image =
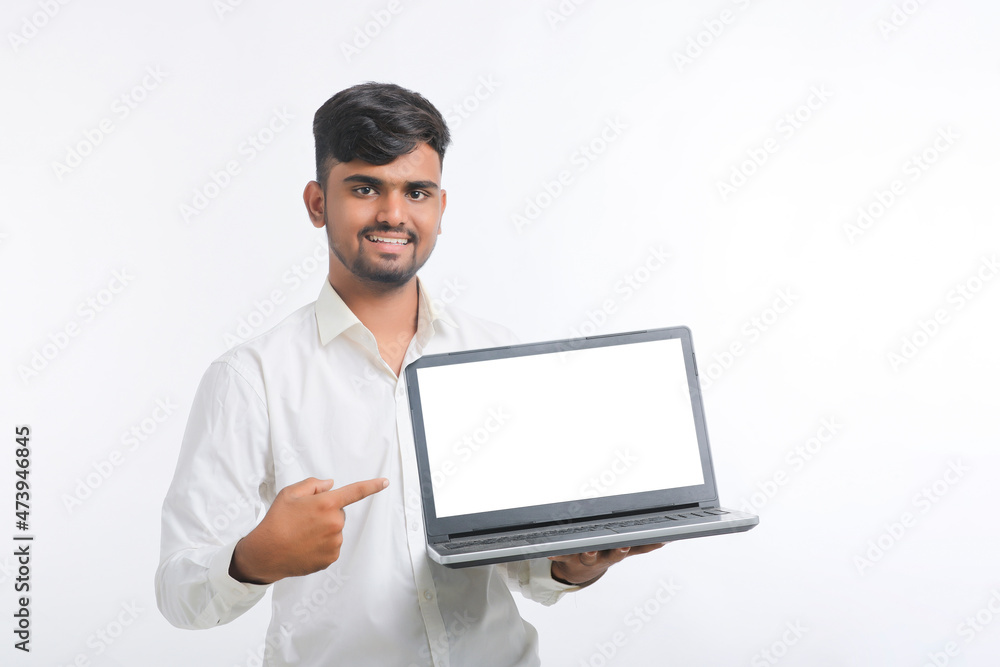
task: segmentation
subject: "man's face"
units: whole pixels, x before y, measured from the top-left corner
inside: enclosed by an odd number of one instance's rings
[[[312,222],[318,227],[326,225],[331,253],[330,279],[358,280],[369,286],[391,287],[407,284],[430,256],[441,230],[441,220],[446,204],[446,192],[440,188],[441,169],[439,155],[425,143],[421,143],[410,153],[399,157],[386,165],[376,166],[360,160],[333,164],[323,193],[315,182],[306,187],[305,198]]]

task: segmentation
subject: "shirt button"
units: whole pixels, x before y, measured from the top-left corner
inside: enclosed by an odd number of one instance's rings
[[[414,531],[414,532],[418,530],[418,524],[416,521],[412,521],[410,525],[411,530]]]
[[[425,599],[429,601],[433,599],[433,593],[429,590],[425,590],[423,595]]]

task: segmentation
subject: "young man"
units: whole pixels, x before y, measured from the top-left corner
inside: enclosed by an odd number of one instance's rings
[[[196,393],[174,478],[164,503],[160,565],[155,576],[158,605],[164,616],[177,627],[204,628],[231,621],[253,606],[273,585],[272,618],[266,641],[266,665],[538,665],[537,634],[519,615],[509,588],[547,605],[593,580],[631,552],[626,549],[455,570],[436,565],[426,554],[415,459],[402,367],[424,354],[514,343],[508,330],[462,313],[437,310],[416,275],[433,251],[447,201],[440,174],[450,134],[440,113],[422,96],[394,85],[367,83],[339,92],[317,111],[314,122],[318,179],[305,186],[304,201],[313,225],[327,230],[330,272],[317,301],[298,310],[267,333],[228,352],[211,364]],[[631,549],[632,554],[651,550],[656,545]],[[266,506],[266,514],[258,526],[256,516]]]

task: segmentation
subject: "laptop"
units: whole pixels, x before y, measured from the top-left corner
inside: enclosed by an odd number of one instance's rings
[[[429,556],[448,567],[462,567],[647,544],[749,530],[759,523],[756,515],[721,507],[718,498],[690,329],[683,326],[422,356],[405,368]]]

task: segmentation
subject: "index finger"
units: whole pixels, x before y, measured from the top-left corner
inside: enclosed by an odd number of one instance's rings
[[[551,556],[548,557],[549,560],[563,562],[579,561],[580,563],[589,566],[597,562],[599,551],[590,551],[563,555]]]
[[[357,502],[386,488],[389,484],[388,479],[382,478],[376,478],[357,482],[335,489],[325,492],[331,495],[337,505],[342,508],[346,506]]]
[[[651,552],[664,546],[669,542],[665,542],[663,543],[657,543],[631,547],[627,555],[630,556],[638,555]]]

